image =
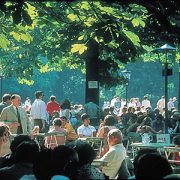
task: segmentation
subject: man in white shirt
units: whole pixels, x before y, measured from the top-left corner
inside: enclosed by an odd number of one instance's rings
[[[144,109],[145,111],[146,109],[147,108],[151,107],[151,105],[150,101],[149,101],[147,96],[144,96],[144,100],[142,102],[142,106]]]
[[[96,135],[96,130],[94,126],[89,125],[90,123],[90,118],[88,114],[84,113],[81,115],[81,121],[82,119],[83,123],[79,128],[78,126],[77,133],[80,138],[83,137],[95,137]]]
[[[157,103],[157,107],[160,111],[161,114],[163,114],[163,110],[165,107],[165,96],[162,96],[161,99],[159,99]]]
[[[106,161],[107,163],[107,165],[102,167],[102,172],[107,176],[109,176],[109,179],[115,179],[116,175],[117,175],[118,171],[120,168],[122,163],[126,156],[126,152],[125,148],[122,143],[123,140],[122,133],[119,129],[113,129],[109,131],[108,135],[109,151],[99,160]]]
[[[42,91],[39,91],[35,92],[35,94],[36,98],[32,105],[31,109],[31,113],[32,119],[34,122],[34,126],[39,126],[39,132],[44,132],[45,130],[45,121],[47,121],[47,117],[46,106],[45,102],[43,101],[44,95]]]

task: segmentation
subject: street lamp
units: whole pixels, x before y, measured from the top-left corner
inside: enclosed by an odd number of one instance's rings
[[[168,76],[171,75],[172,75],[172,69],[168,68],[168,64],[172,63],[171,58],[168,58],[168,56],[169,56],[171,52],[176,50],[177,49],[167,44],[164,45],[159,48],[157,48],[154,50],[152,51],[158,53],[159,59],[160,60],[163,65],[164,63],[164,68],[162,72],[162,74],[165,78],[165,82],[164,80],[165,85],[164,89],[165,95],[165,131],[167,134],[168,130],[167,124],[168,116],[168,110],[167,106],[168,100]],[[161,59],[160,54],[164,56],[166,57]]]
[[[0,73],[0,82],[1,92],[0,96],[2,99],[3,91],[2,93],[3,90],[2,85],[3,75],[4,74]]]
[[[128,71],[126,68],[123,72],[122,70],[122,73],[126,81],[125,87],[126,91],[126,106],[127,108],[127,103],[128,99],[127,94],[128,96],[128,84],[130,79],[131,73],[130,75],[131,71]]]

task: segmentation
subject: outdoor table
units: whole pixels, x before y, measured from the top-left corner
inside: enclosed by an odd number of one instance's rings
[[[133,153],[134,151],[133,158],[135,157],[135,152],[140,149],[144,148],[157,149],[160,153],[161,155],[162,150],[164,152],[165,151],[165,147],[172,147],[175,145],[173,144],[159,143],[150,143],[146,144],[140,143],[132,143]]]

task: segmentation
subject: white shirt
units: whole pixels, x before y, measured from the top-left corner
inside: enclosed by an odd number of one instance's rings
[[[145,109],[149,107],[151,107],[150,101],[146,99],[142,101],[142,106],[144,106],[144,110]]]
[[[35,100],[32,105],[31,109],[31,113],[32,119],[40,119],[47,120],[47,117],[46,106],[45,102],[40,99],[35,99]]]
[[[105,175],[109,176],[109,179],[114,179],[116,176],[118,172],[118,170],[119,170],[123,160],[125,159],[126,155],[126,151],[124,146],[122,145],[124,144],[117,144],[115,145],[110,147],[108,152],[101,158],[101,160],[106,161],[108,162],[106,166],[103,166],[102,171]]]
[[[96,132],[96,130],[94,126],[89,126],[91,125],[85,126],[83,125],[85,124],[81,125],[82,126],[78,127],[77,132],[78,135],[82,135],[86,137],[92,137],[93,136],[93,132]]]

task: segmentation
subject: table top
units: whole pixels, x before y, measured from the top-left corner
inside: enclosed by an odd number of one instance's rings
[[[61,132],[50,132],[48,133],[39,133],[35,135],[39,137],[53,136],[64,136],[65,134]]]
[[[80,138],[77,139],[81,140],[100,140],[104,138],[101,137],[84,137]]]
[[[147,144],[139,143],[132,143],[132,146],[137,147],[144,147],[157,148],[163,148],[169,146],[167,147],[172,147],[175,145],[173,144],[159,143],[151,143]]]

